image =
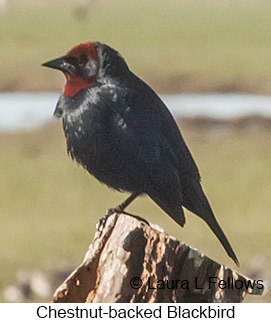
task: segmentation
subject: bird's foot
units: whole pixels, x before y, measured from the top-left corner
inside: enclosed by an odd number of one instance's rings
[[[96,238],[99,238],[100,237],[105,226],[107,220],[109,216],[108,214],[105,214],[105,216],[99,219],[99,220],[96,227],[97,229],[97,234]]]
[[[122,206],[117,206],[117,207],[109,209],[106,210],[106,215],[104,216],[108,218],[110,215],[111,215],[115,213],[119,214],[121,213],[125,213],[121,207]]]
[[[98,238],[100,237],[105,226],[106,222],[109,217],[110,216],[115,213],[118,214],[125,214],[133,217],[140,221],[141,221],[149,225],[149,222],[143,218],[137,215],[132,214],[127,212],[123,210],[123,209],[120,204],[119,206],[115,207],[116,208],[107,209],[104,217],[100,219],[98,223],[97,224],[97,234],[96,238]]]
[[[97,233],[97,238],[99,238],[100,237],[105,226],[106,222],[109,217],[110,216],[115,213],[119,214],[122,213],[126,213],[118,206],[119,207],[108,209],[107,209],[104,217],[99,220],[96,227],[98,232]]]
[[[144,222],[148,225],[149,225],[148,221],[141,217],[137,215],[132,214],[125,211],[120,207],[122,206],[118,206],[118,207],[110,209],[109,208],[106,212],[106,216],[109,216],[113,214],[114,213],[120,214],[120,213],[131,216],[135,218],[140,221]]]

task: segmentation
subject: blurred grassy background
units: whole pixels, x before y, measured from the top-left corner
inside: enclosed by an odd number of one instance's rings
[[[7,8],[0,17],[0,39],[2,55],[0,89],[7,90],[34,90],[59,88],[62,79],[60,75],[52,77],[52,72],[40,68],[41,63],[64,53],[75,44],[88,40],[97,40],[107,43],[118,50],[128,62],[130,67],[159,90],[164,92],[217,90],[222,91],[246,91],[269,92],[270,86],[271,64],[270,60],[271,48],[271,30],[270,26],[271,2],[263,0],[204,0],[167,0],[136,0],[87,0],[83,1],[67,0],[63,1],[41,0],[8,1]]]
[[[81,262],[88,245],[92,239],[97,221],[105,213],[105,209],[115,206],[125,198],[126,194],[115,192],[100,184],[81,168],[76,166],[66,155],[65,140],[64,140],[60,123],[45,127],[37,132],[0,136],[0,144],[6,153],[0,155],[0,166],[2,170],[0,174],[1,215],[0,244],[5,247],[1,250],[1,285],[11,280],[20,268],[40,268],[45,271],[53,269],[66,262],[70,266],[76,266]],[[204,187],[214,209],[218,219],[232,244],[241,262],[240,272],[247,274],[253,257],[257,255],[265,255],[267,262],[266,269],[270,271],[271,225],[270,210],[271,206],[270,191],[271,174],[270,169],[271,152],[270,147],[271,133],[262,131],[257,132],[232,130],[219,135],[187,127],[184,122],[183,127],[185,138],[200,167]],[[233,268],[234,264],[227,256],[220,244],[202,220],[187,211],[187,222],[184,229],[178,226],[147,197],[137,199],[129,208],[129,212],[144,216],[148,221],[158,224],[170,234],[201,250],[209,256]],[[249,296],[248,301],[254,300]]]
[[[120,51],[134,71],[160,92],[201,91],[240,91],[270,93],[271,75],[271,30],[270,26],[271,2],[262,0],[235,1],[231,0],[187,0],[151,1],[115,0],[97,0],[89,7],[84,7],[83,2],[73,1],[12,0],[8,2],[7,10],[0,15],[1,70],[0,91],[23,90],[60,90],[64,81],[62,74],[40,68],[40,63],[64,54],[71,46],[86,40],[98,40],[109,44]],[[0,234],[1,256],[0,289],[13,280],[16,273],[20,268],[50,270],[64,263],[74,266],[80,263],[93,236],[96,224],[107,208],[115,206],[125,198],[126,194],[117,193],[100,184],[68,159],[60,123],[47,126],[35,132],[0,135],[0,168],[1,223]],[[271,133],[267,131],[242,131],[230,130],[219,135],[182,124],[184,136],[199,166],[203,180],[203,185],[218,218],[241,262],[240,272],[247,274],[252,258],[256,255],[265,255],[267,262],[266,269],[271,272],[270,197],[271,168]],[[154,204],[147,197],[136,199],[128,211],[142,215],[149,221],[158,224],[175,237],[198,248],[209,256],[231,267],[233,264],[207,226],[196,216],[188,214],[185,229],[180,228]],[[248,301],[270,301],[270,295],[263,298],[249,297]]]

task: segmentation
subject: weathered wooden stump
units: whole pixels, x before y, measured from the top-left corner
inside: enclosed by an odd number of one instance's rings
[[[107,220],[101,234],[97,232],[94,239],[89,248],[81,265],[77,267],[56,291],[52,302],[194,302],[241,302],[246,294],[261,294],[263,289],[255,283],[254,288],[244,286],[249,283],[249,279],[226,267],[221,265],[181,242],[163,232],[161,228],[144,222],[124,214],[113,214]],[[222,281],[219,287],[218,282]]]

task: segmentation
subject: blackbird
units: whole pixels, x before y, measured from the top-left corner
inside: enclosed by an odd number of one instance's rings
[[[124,202],[115,208],[109,210],[108,214],[124,212],[125,208],[137,197],[142,194],[146,194],[166,213],[180,225],[184,227],[185,221],[183,207],[197,215],[205,221],[220,241],[228,254],[238,266],[238,260],[229,242],[217,221],[201,186],[199,171],[174,119],[166,106],[156,93],[130,70],[121,55],[109,46],[99,42],[84,42],[74,47],[63,56],[43,64],[43,66],[57,69],[63,72],[66,78],[66,84],[57,104],[54,115],[62,120],[67,143],[67,149],[70,156],[101,182],[119,191],[126,191],[132,193]]]

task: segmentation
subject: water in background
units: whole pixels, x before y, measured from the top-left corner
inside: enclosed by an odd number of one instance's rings
[[[271,96],[251,94],[177,94],[175,95],[161,95],[162,98],[175,117],[209,116],[216,118],[226,118],[239,117],[254,114],[271,117]],[[52,116],[60,93],[26,93],[17,92],[15,93],[0,93],[0,131],[7,131],[11,132],[21,130],[29,130],[37,128],[52,120]]]

